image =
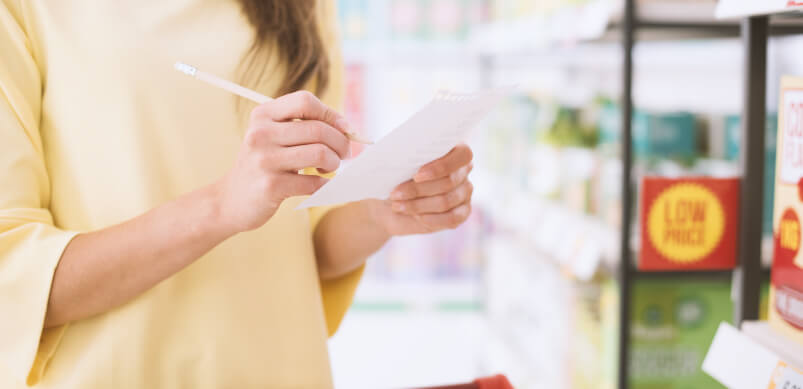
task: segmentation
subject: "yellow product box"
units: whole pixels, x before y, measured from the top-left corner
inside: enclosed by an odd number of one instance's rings
[[[801,220],[803,213],[803,78],[783,77],[782,82],[779,103],[778,135],[775,186],[775,202],[773,216],[773,230],[774,250],[769,307],[769,323],[779,332],[803,345],[803,253],[800,246],[802,237]]]

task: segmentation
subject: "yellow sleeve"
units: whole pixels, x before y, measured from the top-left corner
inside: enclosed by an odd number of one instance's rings
[[[323,7],[319,10],[321,19],[321,34],[330,59],[331,69],[329,85],[325,93],[321,98],[328,105],[342,111],[344,96],[344,71],[338,31],[336,27],[336,16],[334,0],[328,0],[320,3]],[[334,335],[353,300],[355,293],[363,272],[364,266],[344,276],[330,280],[321,280],[321,290],[329,336]],[[318,207],[309,209],[312,233],[323,216],[334,207]]]
[[[64,326],[42,331],[53,274],[65,247],[76,233],[64,231],[54,227],[53,219],[48,209],[50,194],[49,180],[44,162],[39,127],[42,83],[25,29],[21,3],[16,0],[0,0],[0,116],[0,346],[0,374],[9,374],[13,382],[35,384],[41,376],[63,333]]]

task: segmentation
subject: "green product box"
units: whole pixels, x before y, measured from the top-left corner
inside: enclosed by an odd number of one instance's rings
[[[621,126],[620,113],[619,106],[612,102],[606,102],[601,105],[598,118],[599,134],[599,144],[603,147],[615,150],[619,149]]]
[[[637,109],[633,114],[632,124],[633,128],[633,150],[636,157],[642,159],[667,158],[671,159],[690,160],[698,156],[698,134],[695,116],[689,113],[682,112],[674,113],[652,113]],[[598,116],[599,138],[599,143],[604,150],[612,150],[615,154],[620,149],[621,137],[621,128],[620,109],[619,105],[611,102],[606,102],[601,105]]]
[[[642,158],[649,158],[653,157],[679,159],[693,159],[697,154],[697,135],[695,117],[689,113],[666,113],[658,114],[636,111],[633,118],[633,150],[636,156]]]
[[[701,365],[720,322],[732,320],[732,305],[730,299],[730,282],[726,280],[653,279],[649,280],[638,280],[633,286],[633,298],[631,314],[631,330],[630,381],[631,387],[641,389],[691,389],[723,387],[701,370]]]
[[[762,231],[765,236],[772,236],[772,220],[773,216],[776,156],[777,123],[778,119],[777,113],[768,113],[766,119],[764,169],[764,196],[762,226]],[[737,115],[728,115],[725,120],[725,157],[730,160],[738,161],[740,153],[741,118]]]

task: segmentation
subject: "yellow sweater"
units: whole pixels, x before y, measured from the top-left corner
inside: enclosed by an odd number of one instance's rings
[[[44,388],[324,388],[332,386],[326,342],[328,330],[333,333],[351,300],[361,271],[331,282],[319,282],[311,237],[317,215],[293,209],[300,199],[289,199],[263,228],[231,238],[188,267],[133,300],[104,314],[43,331],[43,323],[53,272],[66,245],[76,233],[103,228],[134,217],[166,201],[207,184],[223,175],[232,165],[245,128],[244,115],[233,96],[173,71],[173,62],[184,61],[233,81],[242,78],[238,67],[251,42],[253,32],[234,0],[151,0],[129,1],[85,0],[0,0],[0,388],[11,389],[33,385]],[[331,87],[322,100],[335,107],[341,103],[342,78],[331,4],[328,0],[318,12],[334,65]],[[282,76],[273,72],[261,89],[272,96]]]

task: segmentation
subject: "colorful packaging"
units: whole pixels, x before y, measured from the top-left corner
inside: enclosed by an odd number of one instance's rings
[[[779,112],[778,141],[775,187],[775,202],[773,222],[774,242],[774,257],[772,271],[772,284],[770,294],[770,304],[769,321],[771,325],[785,335],[803,344],[803,254],[800,249],[801,241],[801,228],[800,221],[803,214],[803,78],[784,77],[782,80]]]
[[[368,35],[368,27],[367,0],[340,0],[338,3],[338,13],[342,34],[342,38],[346,40],[358,40],[365,39]]]
[[[583,388],[612,389],[616,387],[618,334],[618,288],[616,282],[609,278],[600,278],[588,283],[575,283],[572,288],[574,304],[573,309],[571,343],[569,353],[569,360],[571,379],[571,388]]]
[[[633,151],[637,158],[654,158],[693,159],[697,154],[697,134],[695,116],[689,113],[674,113],[654,114],[641,111],[636,111],[633,118]]]
[[[659,279],[641,279],[634,283],[632,291],[633,299],[631,317],[630,387],[638,389],[666,389],[721,388],[723,387],[701,370],[701,365],[720,322],[732,320],[732,304],[730,300],[730,282],[726,280],[692,280],[688,278]]]
[[[736,263],[736,248],[739,218],[738,212],[740,180],[736,178],[674,178],[645,177],[642,186],[640,225],[642,248],[640,254],[639,269],[648,271],[701,269],[708,270],[733,268]]]
[[[691,162],[699,155],[698,146],[698,135],[696,117],[692,114],[683,112],[671,113],[654,113],[642,110],[637,110],[632,114],[633,136],[633,151],[636,158],[645,160],[666,159],[666,158]],[[599,142],[602,152],[608,155],[615,155],[619,152],[621,141],[621,112],[618,104],[605,100],[600,106],[598,118],[599,134]]]

